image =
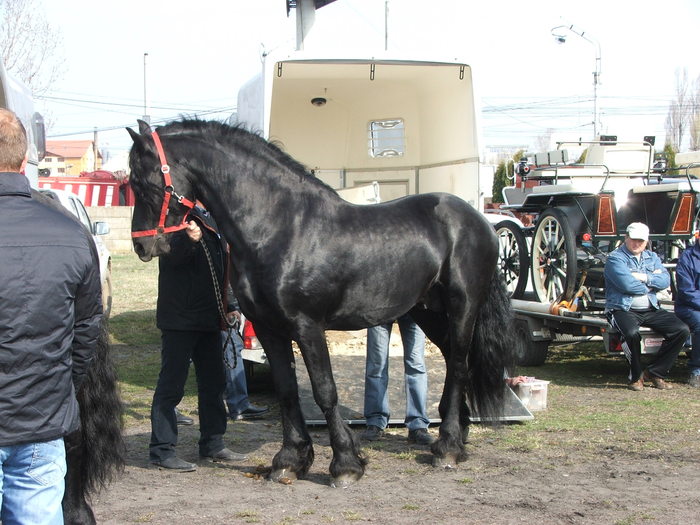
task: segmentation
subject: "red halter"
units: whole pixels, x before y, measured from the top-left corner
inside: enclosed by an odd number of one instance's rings
[[[158,225],[155,229],[132,232],[132,238],[152,236],[181,230],[186,228],[187,224],[186,220],[187,214],[184,215],[182,221],[179,225],[173,226],[165,227],[165,221],[168,214],[170,200],[172,195],[176,196],[177,201],[189,210],[195,206],[195,203],[175,192],[170,175],[170,168],[167,162],[163,148],[159,137],[157,131],[153,131],[152,135],[161,164],[161,171],[163,174],[165,186],[164,187],[164,198]]]

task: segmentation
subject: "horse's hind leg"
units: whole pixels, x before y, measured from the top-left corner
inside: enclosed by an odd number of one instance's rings
[[[309,375],[315,401],[326,418],[333,455],[329,470],[333,479],[332,486],[337,487],[345,487],[363,477],[367,462],[356,441],[353,433],[342,418],[338,406],[338,398],[336,386],[333,377],[330,359],[324,332],[316,326],[311,326],[301,335],[299,343]]]
[[[279,338],[263,328],[256,327],[257,335],[266,351],[269,360],[275,388],[280,406],[283,431],[283,446],[273,459],[270,477],[273,481],[291,480],[304,478],[313,463],[314,455],[312,440],[307,431],[300,405],[293,353],[290,340]]]
[[[449,321],[444,312],[438,312],[416,307],[409,312],[412,317],[421,328],[429,339],[439,348],[445,360],[447,364],[452,356],[450,341]],[[462,442],[466,443],[469,432],[470,418],[470,410],[466,400],[466,396],[462,395],[462,400],[460,401],[459,414]],[[442,411],[447,409],[445,405],[441,405],[439,411],[442,420],[443,416]]]
[[[443,313],[420,308],[415,308],[410,311],[411,315],[432,342],[441,350],[446,364],[446,374],[442,397],[439,406],[439,412],[442,423],[440,427],[440,437],[431,448],[435,456],[433,462],[437,466],[451,467],[466,457],[463,445],[468,435],[470,422],[470,411],[466,401],[464,382],[466,375],[466,368],[462,368],[461,363],[466,367],[466,348],[464,341],[471,341],[471,331],[466,334],[459,330],[452,329],[448,317]],[[463,344],[454,345],[450,344],[454,338]]]

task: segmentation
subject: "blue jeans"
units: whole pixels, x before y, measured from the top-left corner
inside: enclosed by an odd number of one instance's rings
[[[685,309],[681,311],[677,311],[676,314],[681,320],[687,324],[691,332],[691,338],[692,350],[688,364],[689,370],[691,375],[700,375],[700,311],[690,310]]]
[[[231,343],[227,344],[225,348],[226,376],[226,385],[225,398],[228,410],[229,416],[234,416],[246,410],[250,407],[248,396],[247,385],[243,360],[241,352],[243,348],[243,341],[237,332],[232,333],[233,349]],[[222,345],[226,340],[227,332],[222,331]],[[234,349],[236,353],[236,364],[235,368],[228,368],[234,364]]]
[[[426,407],[428,382],[424,359],[425,335],[409,315],[404,315],[397,320],[404,348],[404,370],[406,401],[406,411],[405,424],[409,430],[427,428],[429,424]],[[367,349],[365,379],[364,413],[367,426],[372,425],[383,429],[387,426],[390,416],[388,400],[388,391],[389,341],[393,323],[369,328],[367,332]]]
[[[0,447],[0,519],[3,525],[59,525],[63,524],[62,503],[65,488],[66,458],[63,437],[52,441]]]

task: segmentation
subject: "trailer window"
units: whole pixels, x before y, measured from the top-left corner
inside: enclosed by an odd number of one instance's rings
[[[404,123],[403,119],[387,119],[383,120],[370,121],[368,130],[369,136],[369,153],[371,157],[388,157],[403,156],[405,151],[405,142]]]

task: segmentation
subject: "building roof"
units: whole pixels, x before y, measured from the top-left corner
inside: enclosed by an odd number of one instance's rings
[[[87,151],[93,147],[93,141],[89,140],[47,140],[46,147],[46,155],[67,158],[81,158]]]

